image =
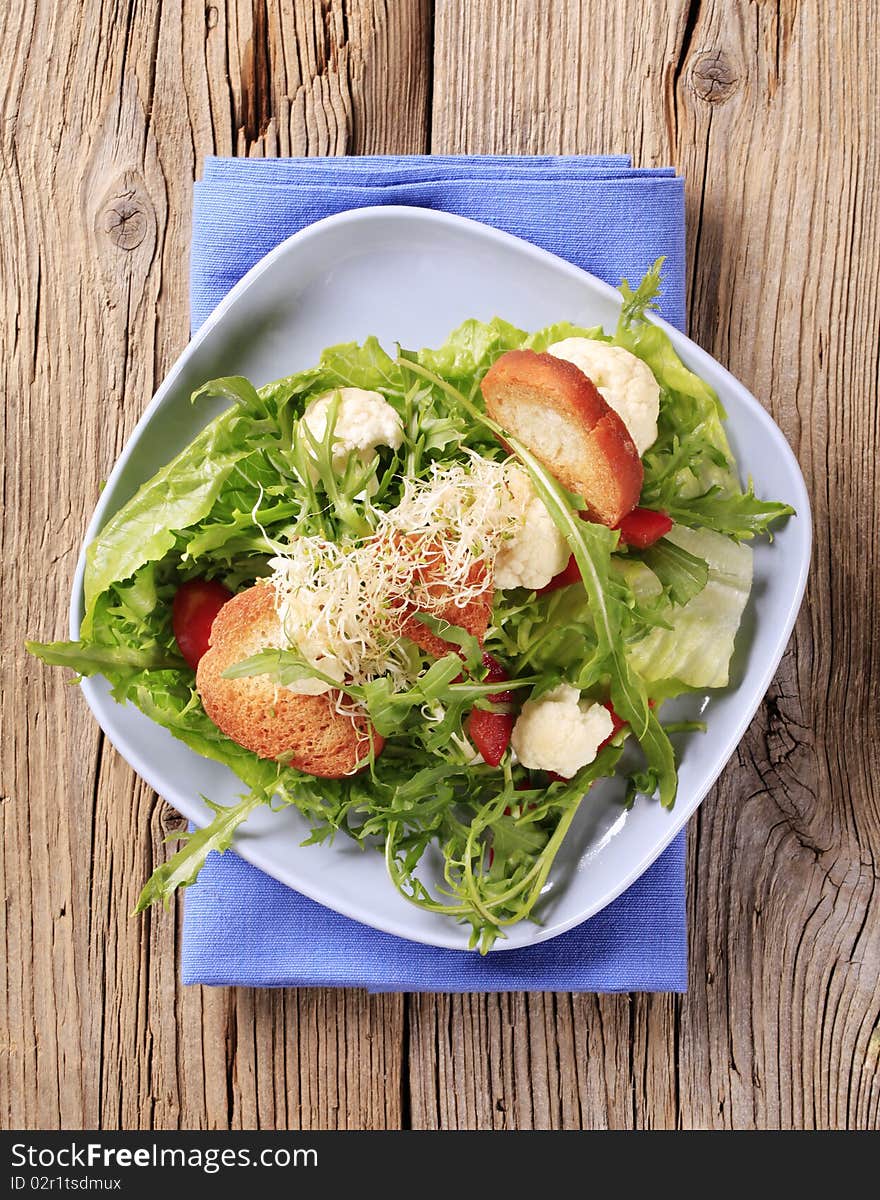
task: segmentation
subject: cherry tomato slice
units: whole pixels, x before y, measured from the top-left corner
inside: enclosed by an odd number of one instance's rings
[[[619,522],[620,540],[627,545],[636,549],[646,549],[670,531],[673,526],[673,521],[665,512],[636,507]]]
[[[509,744],[516,719],[515,713],[496,713],[474,708],[468,718],[467,727],[469,736],[486,763],[491,766],[498,766]],[[502,683],[510,679],[505,670],[492,656],[484,652],[483,657],[483,664],[487,669],[486,681],[493,683]],[[489,695],[490,702],[498,704],[511,704],[515,700],[512,691],[504,691]]]
[[[195,671],[201,658],[208,649],[213,622],[220,610],[232,596],[231,592],[218,582],[201,579],[193,579],[183,584],[176,593],[172,604],[172,627],[180,652],[190,667]]]

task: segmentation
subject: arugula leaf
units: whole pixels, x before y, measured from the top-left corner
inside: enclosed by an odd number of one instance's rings
[[[470,672],[475,669],[482,663],[482,648],[478,639],[467,630],[451,623],[445,619],[438,618],[428,613],[417,613],[413,614],[415,620],[422,624],[444,641],[459,646],[463,653],[464,664]]]
[[[510,867],[532,862],[535,855],[542,850],[548,839],[547,831],[534,821],[519,820],[509,816],[502,816],[491,824],[493,860],[490,874],[493,870],[497,878],[509,872]]]
[[[234,833],[256,808],[269,802],[269,797],[258,791],[254,791],[236,806],[224,807],[205,800],[216,815],[210,824],[192,833],[184,835],[184,845],[170,859],[155,870],[140,894],[132,915],[140,913],[157,901],[162,901],[167,908],[173,894],[177,889],[191,885],[196,879],[209,854],[213,851],[223,853],[230,847]]]
[[[439,699],[447,687],[461,674],[462,664],[461,660],[457,655],[450,653],[432,663],[428,670],[416,681],[411,691],[428,701]]]
[[[738,539],[750,539],[757,535],[768,534],[772,537],[770,526],[776,521],[796,513],[792,506],[780,502],[763,500],[755,496],[753,484],[750,479],[747,491],[726,495],[720,487],[716,486],[709,489],[701,495],[689,499],[679,498],[672,501],[667,511],[675,521],[693,528],[707,528]]]
[[[463,711],[477,700],[498,693],[498,683],[456,682],[462,674],[463,662],[456,654],[449,654],[438,660],[406,690],[395,692],[391,680],[385,676],[370,681],[358,688],[351,688],[349,692],[362,700],[375,727],[384,738],[401,732],[407,717],[416,709],[420,714],[420,726],[417,736],[436,750],[461,723]],[[426,730],[420,711],[427,704],[442,710],[444,706],[451,710],[452,721],[441,720]],[[523,688],[536,683],[535,677],[524,677],[504,684],[506,689]]]
[[[223,671],[222,677],[231,680],[266,675],[270,676],[274,682],[282,686],[288,686],[306,679],[317,679],[335,688],[340,688],[340,683],[310,664],[295,651],[276,649],[268,649],[249,656]]]
[[[111,678],[122,672],[161,669],[181,669],[184,664],[180,657],[167,654],[156,646],[141,648],[120,645],[107,646],[85,641],[62,641],[51,643],[25,641],[27,651],[49,665],[65,666],[73,669],[80,676],[103,674]]]
[[[385,846],[386,866],[392,881],[406,899],[427,910],[470,919],[473,929],[470,946],[485,953],[508,925],[515,924],[527,914],[532,916],[558,852],[592,780],[611,772],[620,754],[620,747],[606,747],[593,762],[566,783],[553,783],[528,816],[505,824],[506,810],[512,810],[527,793],[518,792],[513,777],[507,776],[505,786],[478,804],[468,824],[448,820],[443,826],[448,835],[444,845],[446,887],[433,897],[413,873],[415,863],[408,849],[405,826],[399,819],[389,823]],[[489,848],[493,851],[492,866],[486,869]]]
[[[672,541],[667,536],[642,552],[641,558],[657,577],[675,604],[684,605],[701,591],[707,583],[709,572],[708,563]]]
[[[326,426],[320,439],[314,435],[305,420],[300,420],[294,429],[292,453],[295,459],[298,477],[310,493],[319,485],[329,500],[341,530],[354,538],[368,535],[373,530],[364,508],[358,504],[358,496],[362,499],[376,473],[378,455],[365,464],[357,454],[350,454],[341,471],[334,452],[336,437],[335,432],[342,392],[337,387],[331,394],[326,416]]]

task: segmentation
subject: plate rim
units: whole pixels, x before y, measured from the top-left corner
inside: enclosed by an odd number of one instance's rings
[[[87,548],[116,509],[108,512],[114,484],[127,465],[145,431],[196,351],[255,282],[293,247],[323,235],[330,229],[389,220],[462,229],[552,266],[602,294],[618,308],[623,303],[618,290],[595,275],[523,239],[470,218],[435,210],[402,205],[379,205],[349,210],[318,220],[280,242],[250,268],[217,305],[174,362],[129,435],[107,479],[84,534],[73,577],[69,616],[70,637],[77,640],[84,611],[83,583]],[[624,892],[654,863],[689,821],[724,770],[760,706],[789,643],[804,596],[812,555],[812,514],[803,473],[785,435],[761,403],[726,368],[690,338],[656,314],[648,313],[646,318],[666,331],[678,353],[698,375],[708,366],[749,409],[787,459],[797,497],[793,497],[800,535],[797,576],[787,595],[785,618],[774,650],[752,688],[755,699],[742,710],[716,759],[717,767],[675,815],[674,808],[669,815],[669,828],[616,882],[582,911],[547,928],[535,925],[528,942],[513,947],[498,938],[491,952],[514,952],[556,938],[595,916]],[[258,839],[252,843],[235,835],[231,846],[240,856],[275,879],[328,908],[365,926],[412,942],[445,949],[464,950],[461,923],[450,917],[448,938],[432,933],[420,936],[390,917],[381,924],[366,920],[350,905],[342,904],[319,886],[295,887],[279,877],[260,852]],[[129,738],[109,728],[103,717],[107,699],[96,680],[83,679],[80,687],[101,729],[133,769],[167,802],[196,825],[200,822],[151,778],[152,771]]]

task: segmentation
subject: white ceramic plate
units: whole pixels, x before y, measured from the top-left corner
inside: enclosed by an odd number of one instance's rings
[[[530,331],[563,319],[582,325],[615,326],[620,295],[604,282],[521,240],[459,217],[403,206],[355,210],[318,222],[277,247],[241,280],[191,342],[154,397],[112,472],[86,534],[85,546],[140,484],[177,453],[222,406],[190,405],[190,394],[207,379],[243,374],[258,386],[314,364],[325,347],[375,334],[390,351],[396,342],[411,348],[440,344],[463,319],[499,316]],[[619,805],[619,785],[610,781],[592,789],[555,865],[541,908],[542,926],[523,922],[496,949],[517,948],[554,937],[601,910],[646,869],[691,816],[734,751],[770,683],[789,638],[804,590],[810,554],[810,511],[801,473],[785,438],[758,402],[723,368],[687,338],[662,322],[685,363],[715,387],[728,413],[730,440],[743,472],[753,475],[757,493],[790,502],[799,514],[780,530],[772,547],[756,545],[754,587],[733,662],[733,686],[708,700],[688,699],[703,709],[709,732],[681,737],[680,793],[672,813],[644,800],[627,813]],[[415,941],[452,948],[465,948],[468,930],[448,918],[421,911],[400,897],[386,876],[382,855],[363,853],[342,837],[332,846],[299,846],[308,828],[294,809],[277,814],[261,809],[244,825],[234,841],[238,854],[313,899],[362,922]],[[116,705],[103,678],[83,682],[88,703],[112,743],[149,785],[197,825],[212,817],[199,794],[231,804],[243,786],[226,768],[197,756],[133,707]],[[83,550],[76,573],[71,606],[71,635],[77,637],[82,615]]]

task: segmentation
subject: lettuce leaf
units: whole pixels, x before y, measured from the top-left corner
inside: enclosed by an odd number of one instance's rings
[[[143,485],[134,496],[113,515],[87,550],[84,580],[85,611],[80,634],[85,639],[91,634],[97,600],[113,583],[129,579],[142,565],[162,559],[175,544],[178,531],[194,525],[210,512],[220,491],[236,464],[248,454],[247,446],[242,447],[234,437],[234,409],[214,420],[170,463]]]
[[[525,337],[521,347],[540,353],[545,353],[552,344],[573,337],[583,337],[595,340],[611,341],[600,326],[592,327],[576,326],[567,321],[562,321],[551,325]]]
[[[265,411],[259,393],[247,378],[240,376],[223,377],[208,381],[192,394],[191,401],[194,404],[201,399],[225,399],[240,406],[253,415],[258,415]]]
[[[363,344],[351,343],[340,344],[326,349],[321,356],[319,368],[321,391],[336,387],[354,387],[399,395],[403,393],[403,382],[400,367],[387,353],[375,337],[367,337]]]
[[[404,357],[412,357],[430,371],[451,382],[466,381],[470,386],[484,374],[499,355],[509,350],[519,348],[526,338],[525,332],[496,317],[487,323],[471,319],[466,321],[453,332],[442,346],[436,349],[423,349],[415,355],[405,353]]]
[[[668,627],[655,629],[627,648],[627,658],[632,667],[647,682],[674,678],[691,687],[724,687],[729,681],[729,669],[735,638],[750,592],[752,580],[752,550],[713,530],[694,530],[676,525],[664,539],[706,563],[709,578],[702,590],[683,606],[671,608],[667,617]]]

